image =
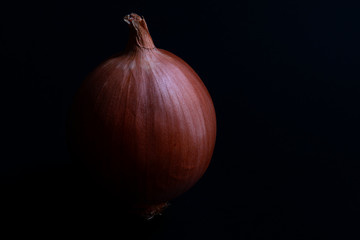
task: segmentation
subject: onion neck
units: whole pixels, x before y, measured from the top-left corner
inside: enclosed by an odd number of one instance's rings
[[[141,17],[136,14],[132,13],[124,17],[124,21],[129,24],[130,31],[128,44],[126,49],[129,51],[141,49],[155,49],[155,46],[153,42],[145,21],[143,17]]]

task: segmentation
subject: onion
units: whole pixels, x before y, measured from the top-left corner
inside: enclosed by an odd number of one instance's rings
[[[216,119],[214,107],[209,93],[201,80],[191,67],[180,58],[169,52],[155,47],[144,19],[136,14],[129,14],[123,19],[129,24],[130,30],[129,42],[124,52],[105,61],[93,71],[83,83],[76,95],[71,108],[68,132],[70,149],[74,157],[79,160],[95,175],[100,176],[109,188],[120,194],[131,210],[144,216],[152,216],[160,212],[169,200],[173,199],[186,191],[198,181],[207,169],[211,159],[215,143],[216,133]]]

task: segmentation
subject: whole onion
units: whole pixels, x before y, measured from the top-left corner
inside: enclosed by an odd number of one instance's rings
[[[120,194],[130,209],[142,215],[151,216],[160,212],[167,202],[185,192],[196,183],[206,170],[211,160],[216,138],[216,119],[214,107],[210,95],[200,78],[188,64],[173,54],[155,47],[144,19],[136,14],[129,14],[123,19],[129,24],[130,30],[129,42],[124,52],[105,61],[93,71],[83,83],[76,95],[71,108],[68,132],[70,149],[76,159],[81,161],[95,175],[100,176],[108,187]]]

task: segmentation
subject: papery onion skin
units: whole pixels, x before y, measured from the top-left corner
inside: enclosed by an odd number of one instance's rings
[[[110,188],[122,195],[133,209],[137,209],[142,214],[154,212],[163,204],[185,192],[199,180],[208,167],[213,153],[216,135],[216,117],[212,100],[204,84],[192,68],[180,58],[167,51],[156,48],[153,44],[144,19],[135,14],[125,16],[125,21],[129,23],[130,29],[129,43],[124,53],[109,59],[96,68],[83,83],[76,95],[71,108],[68,132],[70,149],[74,157],[82,162],[94,173],[102,177]]]

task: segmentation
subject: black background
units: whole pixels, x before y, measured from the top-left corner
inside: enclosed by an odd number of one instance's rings
[[[151,239],[313,239],[335,237],[345,239],[356,238],[360,206],[359,120],[360,86],[359,65],[360,61],[359,4],[355,1],[253,1],[160,2],[156,1],[76,2],[15,2],[0,5],[1,27],[1,42],[2,150],[0,166],[2,210],[1,217],[8,224],[1,226],[14,234],[57,236],[101,236],[112,234],[119,239],[145,238]],[[128,28],[122,17],[132,11],[145,17],[156,46],[174,53],[190,64],[201,77],[213,99],[217,115],[218,127],[217,143],[211,165],[202,179],[189,191],[174,201],[162,216],[148,222],[127,216],[118,210],[117,202],[74,168],[68,153],[65,138],[65,124],[68,107],[77,88],[90,71],[108,57],[123,50],[127,42]]]

